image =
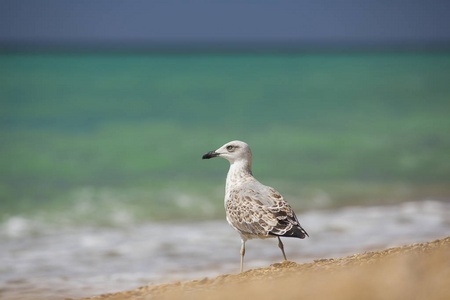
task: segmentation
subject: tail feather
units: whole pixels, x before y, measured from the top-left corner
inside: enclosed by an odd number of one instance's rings
[[[284,234],[281,236],[288,237],[294,237],[298,238],[303,239],[307,236],[309,237],[308,233],[299,225],[295,226],[294,226],[288,231]]]
[[[279,236],[288,237],[293,237],[303,239],[307,236],[309,237],[308,233],[299,225],[293,225],[292,228],[284,233],[280,234],[280,232],[275,230],[271,230],[273,231],[269,232],[269,235]]]

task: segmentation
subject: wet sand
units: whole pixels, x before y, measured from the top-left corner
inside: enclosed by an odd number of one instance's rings
[[[430,299],[450,299],[450,237],[425,243],[415,244],[373,252],[366,252],[341,258],[322,259],[316,260],[312,263],[298,264],[289,261],[273,264],[269,267],[252,270],[236,275],[223,275],[210,279],[206,278],[190,281],[167,284],[144,286],[133,290],[112,294],[106,294],[83,299],[128,299],[132,300],[161,299],[272,299],[280,298],[287,299]]]

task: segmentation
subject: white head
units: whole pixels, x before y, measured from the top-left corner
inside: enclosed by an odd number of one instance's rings
[[[209,159],[215,157],[222,157],[228,160],[232,164],[237,162],[248,165],[248,167],[251,167],[252,159],[252,153],[247,143],[240,141],[232,141],[227,143],[215,151],[211,151],[203,155],[202,159]]]

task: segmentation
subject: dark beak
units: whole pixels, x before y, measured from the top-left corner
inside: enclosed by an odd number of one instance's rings
[[[211,151],[207,153],[202,156],[202,159],[208,159],[216,157],[220,155],[220,154],[214,151]]]

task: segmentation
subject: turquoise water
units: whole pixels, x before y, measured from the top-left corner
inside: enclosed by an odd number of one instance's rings
[[[150,283],[167,282],[237,272],[239,265],[240,237],[226,224],[223,205],[224,186],[228,163],[220,158],[202,162],[201,155],[231,140],[240,139],[249,143],[253,152],[253,173],[262,182],[279,190],[291,204],[311,238],[303,240],[284,239],[288,259],[298,262],[309,262],[314,259],[348,254],[444,237],[449,232],[450,126],[450,53],[394,53],[372,54],[356,53],[351,54],[243,55],[184,55],[80,54],[0,55],[0,254],[0,297],[7,299],[56,299],[87,296],[133,288]],[[263,267],[282,259],[275,240],[247,242],[246,268]]]
[[[172,218],[217,218],[223,215],[221,199],[227,166],[225,161],[200,161],[202,154],[236,138],[249,142],[254,154],[254,175],[264,183],[276,187],[300,209],[384,202],[426,198],[447,199],[450,194],[446,184],[450,178],[450,136],[448,132],[450,125],[450,53],[393,53],[373,54],[355,53],[349,54],[236,55],[193,54],[189,55],[77,54],[0,54],[0,216],[24,214],[78,211],[81,203],[85,203],[79,218],[88,221],[100,211],[114,210],[116,205],[143,219]]]

